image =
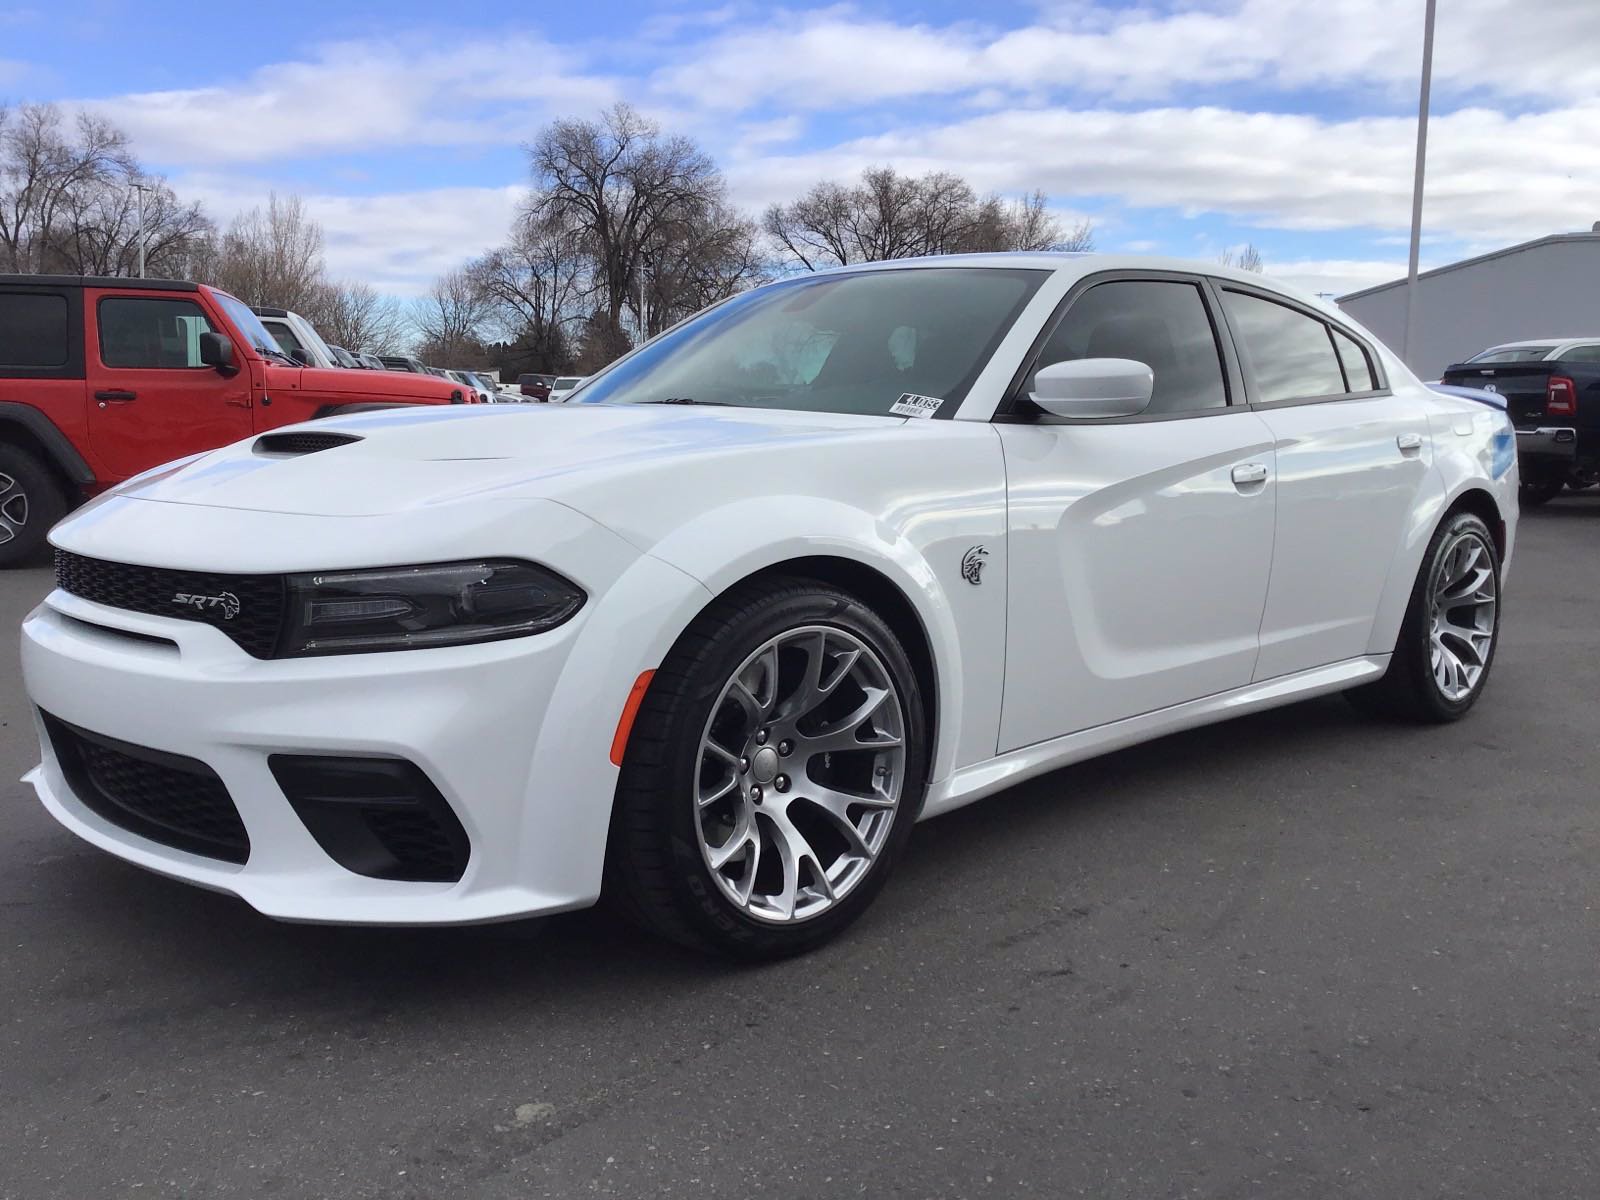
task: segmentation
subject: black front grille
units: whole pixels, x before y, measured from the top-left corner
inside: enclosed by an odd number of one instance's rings
[[[58,588],[81,598],[123,610],[200,622],[217,627],[251,656],[264,659],[273,657],[286,611],[286,589],[282,576],[206,573],[124,564],[55,551],[55,581]]]
[[[199,760],[137,746],[82,729],[47,714],[41,714],[53,749],[69,786],[78,799],[102,818],[130,832],[171,847],[233,863],[244,863],[249,856],[249,838],[238,812],[220,777]]]
[[[291,456],[306,455],[361,441],[360,437],[348,434],[329,432],[302,432],[265,434],[256,440],[254,447],[256,452]]]

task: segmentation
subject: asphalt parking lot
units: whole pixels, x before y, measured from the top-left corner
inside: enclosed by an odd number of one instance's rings
[[[1395,728],[1363,720],[1335,697],[1188,734],[1057,773],[920,828],[896,881],[851,935],[811,957],[757,970],[728,968],[650,941],[593,914],[462,931],[355,930],[276,925],[236,901],[147,875],[88,848],[54,825],[17,778],[36,757],[9,632],[0,653],[0,1196],[11,1197],[1011,1196],[1198,1197],[1592,1196],[1600,1154],[1600,497],[1590,492],[1525,515],[1493,681],[1473,715],[1448,729]],[[0,628],[10,632],[49,585],[46,571],[0,575]]]

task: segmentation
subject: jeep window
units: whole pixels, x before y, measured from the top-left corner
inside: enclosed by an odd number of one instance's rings
[[[694,403],[891,416],[903,393],[915,394],[926,410],[951,415],[1047,272],[1013,268],[897,267],[794,279],[736,296],[671,330],[583,386],[572,400],[587,403]]]
[[[68,304],[66,296],[36,293],[0,293],[0,367],[35,368],[61,367],[66,365],[69,353]]]
[[[186,300],[124,296],[102,298],[98,309],[100,356],[105,366],[123,368],[198,368],[203,366],[199,353],[199,335],[212,329],[197,303]]]
[[[213,289],[211,294],[246,341],[258,351],[280,359],[286,357],[285,353],[265,327],[258,316],[246,305],[230,294]]]

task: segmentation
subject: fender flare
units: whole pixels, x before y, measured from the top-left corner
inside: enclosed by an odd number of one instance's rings
[[[21,428],[42,446],[51,463],[70,482],[81,487],[94,484],[96,478],[93,471],[67,436],[39,410],[31,406],[15,402],[0,401],[0,438],[8,425]]]
[[[902,535],[864,511],[838,501],[798,494],[735,502],[703,512],[651,547],[649,553],[695,578],[714,598],[751,576],[799,559],[829,557],[844,559],[876,572],[898,589],[921,624],[932,662],[936,693],[929,708],[934,717],[930,779],[940,780],[953,769],[964,714],[961,645],[955,614],[940,579],[925,557]],[[805,531],[772,540],[769,531],[780,528]]]

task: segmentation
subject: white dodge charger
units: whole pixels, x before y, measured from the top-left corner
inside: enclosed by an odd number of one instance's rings
[[[1371,710],[1429,722],[1459,718],[1480,696],[1491,667],[1517,512],[1514,432],[1502,410],[1428,391],[1386,348],[1337,310],[1251,274],[1147,258],[1029,254],[909,260],[787,279],[722,302],[619,360],[564,406],[387,410],[273,432],[130,480],[55,528],[57,587],[24,623],[22,660],[44,759],[27,777],[56,819],[89,842],[146,868],[228,893],[285,920],[391,924],[473,922],[576,909],[605,895],[665,936],[745,957],[774,956],[814,946],[862,913],[905,849],[913,824],[1063,764],[1206,722],[1343,689]]]

